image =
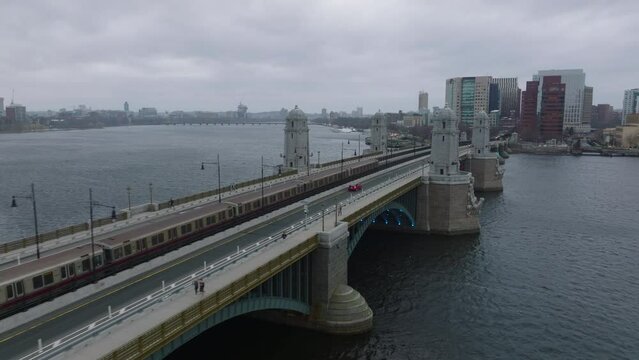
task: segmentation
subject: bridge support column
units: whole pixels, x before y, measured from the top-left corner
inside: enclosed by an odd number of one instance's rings
[[[491,192],[494,191],[502,191],[503,189],[502,179],[504,171],[496,157],[490,158],[475,158],[471,159],[470,172],[471,170],[474,180],[474,190],[479,191]]]
[[[363,297],[358,292],[347,285],[348,239],[348,223],[340,222],[337,227],[329,231],[319,233],[319,246],[312,255],[311,312],[308,325],[313,329],[335,334],[354,334],[366,332],[372,329],[373,313]]]
[[[483,199],[477,199],[474,194],[473,179],[469,173],[461,172],[454,175],[434,176],[424,179],[422,184],[417,188],[418,198],[416,220],[416,231],[450,236],[464,234],[477,233],[481,230],[478,217],[480,207]]]

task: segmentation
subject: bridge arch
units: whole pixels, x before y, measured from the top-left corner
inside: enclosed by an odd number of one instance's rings
[[[386,204],[372,212],[371,214],[363,218],[356,224],[349,228],[348,251],[348,255],[350,256],[361,239],[363,235],[370,225],[375,224],[380,224],[395,227],[403,227],[412,228],[416,225],[414,210],[408,209],[416,209],[415,196],[405,194],[399,198]]]

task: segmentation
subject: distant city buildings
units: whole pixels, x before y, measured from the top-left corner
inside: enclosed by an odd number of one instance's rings
[[[592,116],[591,127],[594,128],[599,129],[615,127],[621,123],[617,123],[617,114],[611,105],[607,104],[599,104],[592,107]]]
[[[144,117],[157,117],[158,115],[157,111],[155,107],[144,107],[139,110],[139,116]]]
[[[4,116],[5,115],[4,98],[2,97],[0,97],[0,116]]]
[[[634,89],[624,90],[624,95],[622,113],[622,117],[621,121],[622,125],[626,124],[626,117],[631,114],[639,113],[639,87]]]
[[[247,111],[248,107],[240,102],[237,109],[237,118],[240,119],[246,119],[247,117]]]
[[[6,122],[8,125],[19,124],[25,122],[27,118],[26,115],[26,107],[22,105],[12,103],[6,107]]]
[[[124,110],[127,114],[129,111],[130,110],[128,101],[125,101],[124,104]]]
[[[573,133],[587,133],[591,130],[593,88],[585,85],[585,74],[582,69],[570,69],[566,70],[543,70],[532,76],[534,80],[526,82],[526,90],[522,93],[521,102],[521,112],[520,133],[522,140],[532,141],[557,139],[561,139],[565,132]]]
[[[429,108],[428,107],[428,92],[422,91],[420,91],[418,97],[418,111],[420,114],[424,114],[428,112]]]
[[[446,92],[445,97],[446,105],[454,112],[458,119],[467,124],[472,125],[475,113],[481,111],[489,113],[490,87],[491,76],[477,76],[475,77],[459,77],[446,80]]]
[[[501,117],[519,117],[520,106],[521,90],[519,87],[517,77],[510,78],[492,78],[491,83],[497,85],[499,106],[498,108]],[[494,107],[491,111],[496,109]]]

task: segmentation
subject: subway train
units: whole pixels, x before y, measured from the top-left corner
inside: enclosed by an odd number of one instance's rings
[[[429,148],[422,148],[417,151],[413,150],[400,152],[375,159],[363,158],[359,161],[349,163],[295,179],[275,184],[264,189],[264,194],[260,191],[250,191],[229,196],[221,202],[214,202],[172,213],[94,237],[94,242],[85,244],[5,269],[0,270],[0,320],[63,294],[185,245],[212,235],[251,219],[318,193],[374,172],[380,169],[429,153]]]

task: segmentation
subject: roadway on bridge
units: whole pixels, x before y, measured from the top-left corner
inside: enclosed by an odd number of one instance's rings
[[[37,346],[37,340],[42,339],[43,345],[56,340],[63,334],[68,333],[89,323],[93,320],[105,315],[109,306],[115,310],[161,287],[162,280],[169,284],[191,274],[206,262],[211,263],[236,251],[237,247],[242,248],[305,219],[301,203],[298,208],[281,216],[267,220],[253,227],[234,234],[206,247],[167,263],[153,271],[134,277],[119,285],[106,289],[76,303],[59,310],[53,311],[46,316],[0,335],[0,348],[4,358],[17,358],[33,351]],[[346,189],[347,185],[340,185],[338,191],[323,193],[319,198],[308,205],[310,214],[321,212],[321,208],[327,208],[347,199],[351,194]],[[388,179],[390,173],[382,172],[362,182],[364,190],[374,186]],[[416,168],[420,164],[398,166],[393,172],[399,172],[409,168]],[[328,223],[335,220],[334,215],[325,219]]]

